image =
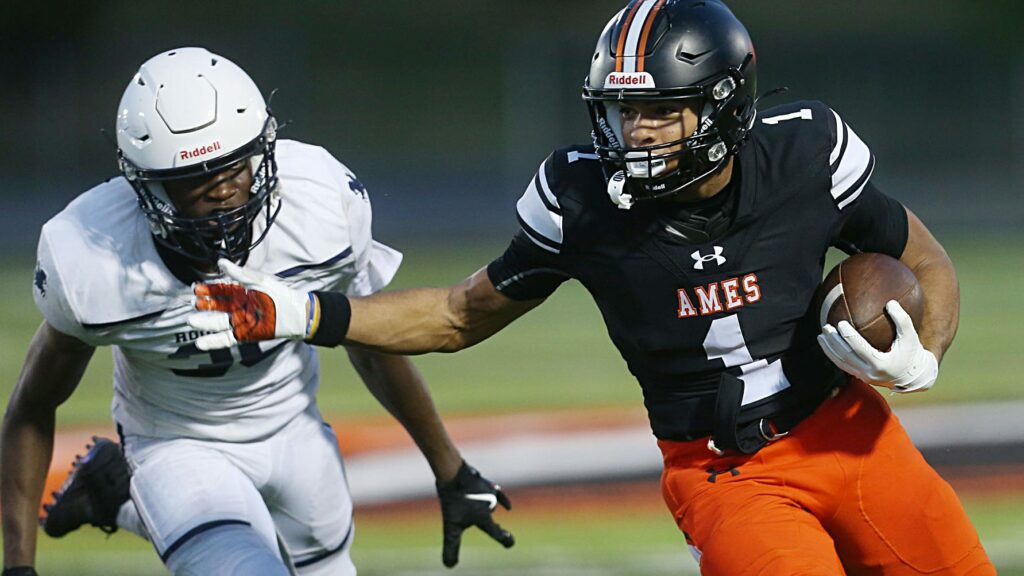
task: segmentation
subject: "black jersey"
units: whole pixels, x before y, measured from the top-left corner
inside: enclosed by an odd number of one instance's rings
[[[758,418],[819,401],[843,376],[820,352],[814,337],[820,330],[809,308],[821,279],[828,246],[900,256],[907,239],[907,220],[904,208],[868,183],[875,163],[871,152],[836,113],[820,102],[803,101],[771,109],[760,114],[736,160],[733,181],[723,194],[731,194],[732,222],[726,233],[705,243],[690,243],[673,234],[665,219],[672,207],[660,202],[641,203],[628,210],[618,209],[607,197],[605,175],[591,147],[572,147],[555,151],[546,159],[516,207],[521,228],[504,255],[487,267],[496,289],[514,299],[542,298],[570,277],[579,280],[596,300],[613,342],[642,387],[653,431],[659,439],[688,440],[711,434],[714,425],[716,399],[723,372],[742,380],[742,414]]]

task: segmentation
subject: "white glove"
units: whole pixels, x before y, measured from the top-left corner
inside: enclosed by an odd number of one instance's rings
[[[240,342],[285,338],[292,339],[306,339],[314,327],[317,308],[314,295],[290,288],[273,277],[253,270],[246,270],[224,258],[217,262],[224,275],[238,284],[224,283],[198,284],[194,286],[194,306],[198,311],[190,315],[187,320],[190,326],[198,330],[211,333],[200,336],[195,342],[198,349],[207,350],[232,347]]]
[[[826,356],[843,371],[869,384],[890,388],[895,392],[902,393],[928,390],[934,383],[938,373],[938,364],[934,354],[922,346],[912,320],[897,301],[891,300],[885,305],[885,310],[896,325],[896,337],[889,351],[885,352],[874,349],[848,321],[840,321],[838,329],[827,323],[817,339]]]

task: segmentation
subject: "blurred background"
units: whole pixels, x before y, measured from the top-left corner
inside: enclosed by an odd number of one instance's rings
[[[372,195],[377,238],[407,253],[396,287],[457,282],[496,256],[515,229],[514,204],[551,148],[589,141],[589,121],[579,94],[597,34],[625,0],[436,0],[179,2],[0,2],[0,158],[5,169],[0,184],[0,347],[0,400],[4,405],[40,316],[30,301],[31,270],[39,226],[77,195],[117,172],[110,135],[120,94],[140,63],[164,49],[198,44],[233,60],[249,72],[288,126],[282,136],[323,145],[357,173]],[[760,91],[789,86],[765,105],[806,98],[823,100],[837,110],[877,155],[874,183],[916,211],[950,251],[961,275],[964,307],[960,334],[944,365],[938,388],[924,396],[889,400],[922,428],[950,421],[949,406],[972,406],[943,441],[923,431],[915,440],[959,491],[1002,573],[1024,573],[1024,556],[1014,543],[1024,541],[1024,439],[1004,430],[956,443],[968,431],[1020,414],[1024,394],[1013,368],[1024,356],[1018,334],[1024,311],[1013,291],[1021,285],[1024,201],[1024,51],[1019,41],[1024,4],[1010,0],[906,0],[902,1],[736,0],[728,3],[749,29],[757,47]],[[425,357],[419,362],[456,437],[496,481],[511,478],[516,511],[501,518],[520,537],[517,548],[504,552],[481,536],[467,536],[460,572],[467,574],[674,574],[695,572],[695,566],[662,504],[657,487],[657,453],[641,453],[641,463],[617,466],[636,452],[615,442],[646,427],[638,388],[609,344],[595,307],[578,286],[568,286],[536,313],[488,343],[453,357]],[[429,483],[364,499],[354,554],[363,574],[440,574],[440,531]],[[324,353],[323,411],[350,427],[338,429],[351,459],[402,456],[410,447],[354,378],[341,353]],[[42,543],[40,564],[51,574],[161,574],[160,564],[145,543],[121,533],[109,539],[87,533]],[[110,354],[101,350],[76,395],[60,411],[60,428],[81,435],[109,431]],[[604,467],[594,464],[584,473],[547,476],[515,471],[519,462],[540,463],[558,451],[552,421],[577,431],[612,432],[610,437],[580,436],[611,445]],[[426,478],[424,464],[365,461],[400,480]],[[490,452],[496,435],[519,441],[510,452]],[[642,434],[641,445],[654,449],[654,439]]]
[[[284,2],[258,0],[244,3],[180,0],[173,2],[7,2],[0,9],[2,157],[7,168],[0,195],[4,202],[0,232],[5,247],[32,248],[38,225],[78,193],[115,173],[113,147],[99,130],[111,130],[121,92],[141,62],[160,51],[184,45],[202,45],[241,64],[266,92],[277,90],[272,103],[280,118],[293,121],[284,135],[325,145],[362,177],[378,206],[377,231],[384,239],[439,239],[437,227],[494,238],[513,230],[512,205],[543,158],[555,146],[589,140],[589,124],[579,94],[597,34],[623,2],[616,0],[480,0]],[[1016,1],[904,1],[738,0],[729,4],[749,28],[758,50],[761,92],[787,85],[791,91],[773,102],[812,97],[832,105],[876,152],[878,183],[918,211],[932,226],[952,230],[1017,226],[1024,204],[1018,188],[1024,166],[1013,159],[1024,157],[1024,54],[1018,38],[1024,7]],[[444,218],[422,218],[425,209]]]

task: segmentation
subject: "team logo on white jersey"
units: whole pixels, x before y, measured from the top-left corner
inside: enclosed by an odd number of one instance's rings
[[[34,275],[34,284],[41,296],[46,297],[46,289],[47,277],[46,273],[37,261],[37,264]]]
[[[694,269],[703,270],[706,262],[713,262],[719,266],[726,262],[726,258],[722,256],[724,249],[720,246],[714,246],[711,254],[702,255],[699,250],[695,251],[690,256],[695,260]]]

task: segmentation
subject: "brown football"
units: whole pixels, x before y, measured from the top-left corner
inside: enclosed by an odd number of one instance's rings
[[[918,327],[923,315],[923,292],[913,272],[897,259],[878,253],[861,253],[843,260],[830,271],[820,287],[817,299],[820,325],[830,324],[836,327],[841,320],[848,320],[867,341],[878,350],[888,351],[895,337],[895,325],[883,309],[888,300],[897,300]]]

